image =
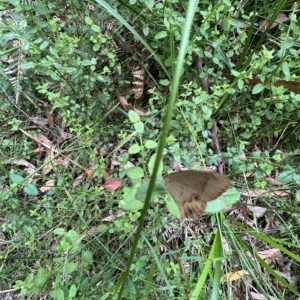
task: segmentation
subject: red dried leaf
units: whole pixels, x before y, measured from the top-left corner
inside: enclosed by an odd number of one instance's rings
[[[104,187],[105,188],[110,190],[114,190],[113,191],[118,189],[122,184],[122,180],[120,179],[114,179],[112,180],[111,180],[107,182],[103,185]]]
[[[120,96],[119,99],[121,104],[126,111],[133,110],[133,106],[129,103],[128,102],[125,97]]]

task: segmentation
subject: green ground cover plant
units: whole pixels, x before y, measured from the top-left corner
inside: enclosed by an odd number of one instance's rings
[[[0,88],[0,140],[0,296],[33,299],[297,299],[300,295],[299,188],[300,92],[299,3],[291,1],[236,1],[232,0],[178,1],[131,0],[127,1],[16,1],[0,1]],[[163,176],[174,171],[206,168],[226,174],[232,185],[221,198],[208,203],[207,213],[198,221],[179,220],[178,208],[164,187]]]

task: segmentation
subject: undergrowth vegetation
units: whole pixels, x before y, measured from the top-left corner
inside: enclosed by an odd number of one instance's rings
[[[300,135],[300,52],[299,3],[287,0],[272,1],[222,0],[161,1],[145,0],[115,1],[14,1],[0,2],[0,73],[1,87],[0,140],[0,295],[4,297],[18,296],[30,299],[296,299],[300,296],[300,191],[299,147]],[[196,222],[180,220],[177,206],[164,190],[163,176],[168,173],[190,169],[198,170],[206,167],[225,174],[230,180],[231,186],[221,199],[209,202],[206,215]]]

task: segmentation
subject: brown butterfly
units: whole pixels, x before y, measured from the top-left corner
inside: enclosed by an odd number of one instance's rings
[[[189,219],[196,220],[200,218],[203,214],[207,205],[207,202],[217,198],[227,190],[230,185],[228,178],[216,172],[202,171],[190,171],[177,172],[164,176],[164,182],[166,187],[177,204],[180,212],[181,219]]]

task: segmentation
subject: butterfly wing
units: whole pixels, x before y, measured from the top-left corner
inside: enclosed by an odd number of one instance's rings
[[[226,191],[230,184],[229,180],[226,177],[214,172],[200,171],[185,171],[181,172],[176,172],[165,176],[164,179],[165,185],[168,190],[179,207],[181,219],[187,218],[195,220],[200,218],[203,214],[207,205],[206,202],[217,198]]]

